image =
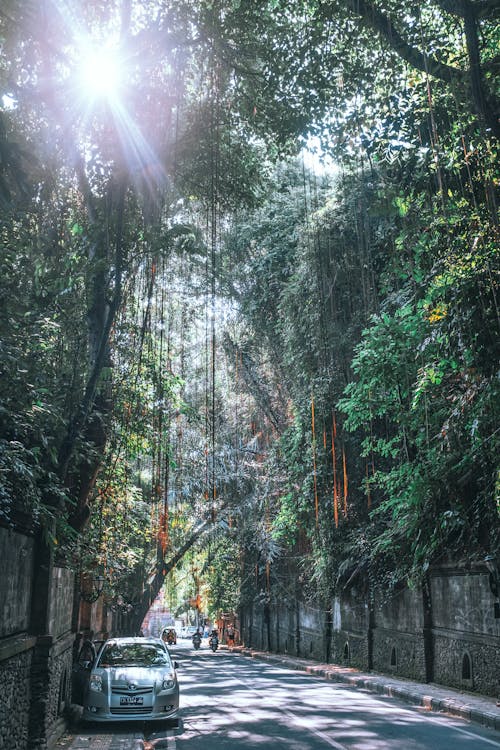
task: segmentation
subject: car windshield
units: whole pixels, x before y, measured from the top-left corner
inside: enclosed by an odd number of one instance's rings
[[[133,643],[125,644],[110,643],[104,647],[100,657],[98,666],[103,667],[114,667],[118,666],[137,667],[165,666],[170,664],[170,660],[168,654],[162,648],[152,644]]]

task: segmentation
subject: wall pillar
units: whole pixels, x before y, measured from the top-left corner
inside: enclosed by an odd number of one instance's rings
[[[300,656],[301,629],[300,626],[300,613],[299,600],[298,593],[296,593],[295,602],[295,648],[296,656]]]
[[[50,648],[52,644],[52,639],[49,634],[49,618],[52,577],[54,562],[52,550],[47,544],[41,531],[36,534],[33,576],[33,590],[31,606],[30,631],[37,638],[31,663],[30,682],[31,701],[28,734],[28,748],[45,748],[47,744],[48,726],[47,727],[50,682]]]
[[[31,663],[30,686],[31,697],[28,730],[28,748],[46,748],[48,743],[48,717],[49,695],[51,681],[50,674],[50,652],[52,644],[51,636],[38,636]]]
[[[370,596],[368,599],[368,617],[367,640],[367,667],[369,670],[373,670],[374,652],[374,640],[375,618],[375,614],[373,604]]]
[[[432,615],[432,604],[430,579],[427,573],[424,580],[422,589],[423,605],[423,615],[424,619],[423,634],[424,649],[425,671],[425,676],[427,684],[434,681],[434,647]]]
[[[330,663],[331,658],[332,644],[333,617],[332,607],[331,602],[330,605],[326,611],[325,626],[325,655],[326,663]]]

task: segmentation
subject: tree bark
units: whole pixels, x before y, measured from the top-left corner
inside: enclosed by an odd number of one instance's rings
[[[70,484],[75,495],[76,505],[70,516],[70,523],[78,530],[82,529],[89,516],[88,499],[96,480],[107,438],[106,416],[112,409],[109,392],[109,383],[99,384],[104,368],[111,365],[109,346],[110,333],[122,300],[123,248],[123,232],[126,186],[126,179],[122,177],[117,190],[116,224],[114,248],[114,285],[112,301],[108,302],[108,290],[107,275],[109,268],[108,249],[104,240],[92,251],[96,270],[91,287],[92,297],[88,315],[89,319],[89,338],[90,370],[83,396],[73,417],[70,421],[58,455],[58,472],[61,479]],[[71,471],[71,464],[77,442],[81,436],[95,448],[95,457],[81,463],[76,473]],[[89,213],[89,220],[97,222],[97,213],[92,209]]]
[[[478,26],[472,3],[468,2],[462,2],[463,11],[464,27],[469,63],[469,78],[472,100],[479,118],[486,127],[490,129],[496,138],[500,138],[500,124],[498,118],[490,104],[485,92],[484,79],[481,68],[479,44],[479,37]]]
[[[401,58],[420,71],[425,72],[448,83],[459,85],[463,85],[465,75],[463,71],[442,62],[433,55],[421,51],[406,41],[395,26],[391,17],[378,10],[372,2],[365,2],[365,0],[347,0],[346,5],[353,13],[359,17],[366,28],[377,32]]]
[[[167,562],[162,560],[158,560],[157,569],[152,579],[143,592],[141,600],[135,608],[131,618],[131,626],[132,632],[139,632],[140,626],[152,603],[158,595],[169,572],[174,569],[180,561],[189,550],[212,525],[210,521],[206,520],[201,523],[184,543],[172,558]]]

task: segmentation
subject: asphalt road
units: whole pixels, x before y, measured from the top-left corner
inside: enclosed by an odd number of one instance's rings
[[[76,738],[70,748],[104,748],[108,750],[243,750],[262,750],[288,748],[292,750],[427,750],[487,750],[500,749],[500,738],[495,731],[467,724],[464,720],[446,717],[408,706],[392,698],[375,695],[344,685],[330,682],[222,650],[212,653],[204,640],[202,649],[194,652],[188,641],[181,641],[170,651],[179,664],[178,674],[181,694],[181,721],[178,729],[142,725],[137,727],[121,725],[83,730],[86,734]]]

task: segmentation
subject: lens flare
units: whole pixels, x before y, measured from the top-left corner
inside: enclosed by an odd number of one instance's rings
[[[118,95],[119,90],[122,78],[120,62],[116,54],[111,50],[104,49],[100,50],[96,49],[87,51],[83,59],[80,78],[84,95],[88,98],[99,98],[112,99]]]

